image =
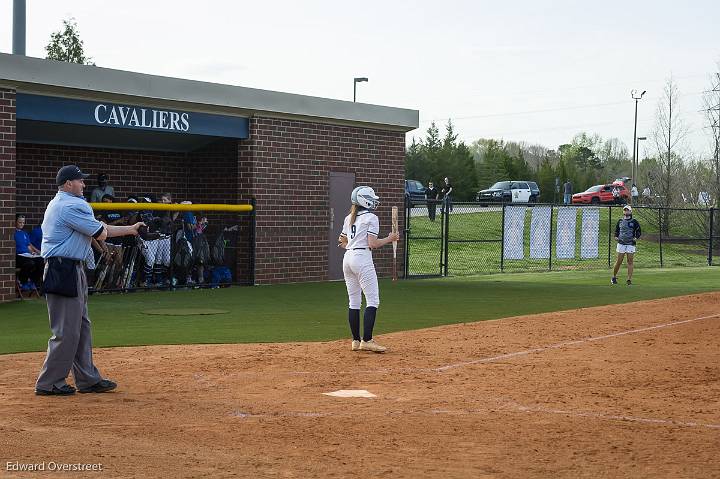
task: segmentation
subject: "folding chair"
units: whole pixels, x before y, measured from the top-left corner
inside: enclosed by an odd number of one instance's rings
[[[41,297],[37,288],[33,282],[32,288],[24,291],[20,282],[18,278],[18,274],[19,274],[21,270],[20,268],[16,268],[16,274],[15,283],[16,289],[18,296],[21,300],[32,298],[34,293],[39,299]]]

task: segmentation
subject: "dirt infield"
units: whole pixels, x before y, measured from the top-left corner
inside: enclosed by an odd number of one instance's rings
[[[377,337],[392,350],[383,355],[350,351],[349,341],[320,343],[146,347],[97,349],[94,356],[103,373],[121,384],[116,393],[62,397],[35,397],[32,388],[44,354],[0,355],[0,477],[57,476],[56,472],[33,473],[7,471],[7,465],[101,463],[103,471],[74,475],[118,477],[489,477],[720,477],[720,292],[668,299],[442,327]],[[341,389],[366,389],[376,398],[335,398],[321,394]]]

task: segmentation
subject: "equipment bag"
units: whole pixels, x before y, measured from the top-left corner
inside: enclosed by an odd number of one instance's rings
[[[78,275],[77,269],[78,261],[73,259],[58,257],[49,257],[45,265],[43,280],[43,289],[45,293],[55,294],[67,297],[78,297],[77,283]]]
[[[220,233],[215,241],[211,251],[213,264],[221,266],[225,264],[225,238],[223,233]]]

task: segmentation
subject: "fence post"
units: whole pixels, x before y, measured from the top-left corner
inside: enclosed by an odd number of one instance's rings
[[[504,272],[504,249],[505,227],[505,210],[506,206],[504,202],[503,201],[502,208],[502,215],[501,238],[501,262],[500,264],[501,268],[501,272]]]
[[[410,220],[411,214],[410,205],[408,197],[405,197],[404,206],[405,206],[404,211],[405,218],[404,219],[404,259],[403,278],[406,279],[409,277],[409,250],[410,228]]]
[[[447,277],[448,275],[448,268],[449,256],[448,252],[449,242],[449,217],[450,215],[449,208],[446,201],[443,204],[444,215],[443,219],[444,229],[444,276]]]
[[[612,251],[611,247],[612,243],[612,206],[608,206],[608,249],[607,256],[608,264],[608,268],[610,268],[612,263],[611,262]]]
[[[549,232],[549,271],[552,271],[552,256],[553,252],[552,251],[553,229],[553,218],[555,206],[553,203],[551,206],[551,212]]]
[[[256,283],[256,205],[257,203],[254,197],[250,201],[252,206],[250,230],[249,238],[250,258],[250,284],[254,286]]]
[[[708,258],[708,265],[712,267],[713,255],[713,247],[714,225],[714,208],[710,208],[710,215],[709,219],[710,223],[709,232],[709,237]]]
[[[440,233],[439,266],[439,275],[443,277],[444,271],[444,260],[445,238],[445,222],[444,211],[441,207],[441,217],[440,226],[441,228]]]
[[[660,259],[660,263],[661,269],[663,266],[663,251],[662,234],[663,230],[662,219],[662,208],[658,208],[658,212],[659,238],[659,247]]]
[[[174,292],[177,281],[175,277],[174,266],[174,260],[176,252],[176,240],[175,242],[177,232],[174,227],[171,231],[170,252],[170,262],[168,274],[169,276],[169,285],[168,289]]]

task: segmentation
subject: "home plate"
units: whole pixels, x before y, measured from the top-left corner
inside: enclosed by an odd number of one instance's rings
[[[366,390],[339,390],[337,391],[325,393],[321,393],[324,395],[336,397],[349,398],[355,397],[368,398],[373,398],[377,396]]]

